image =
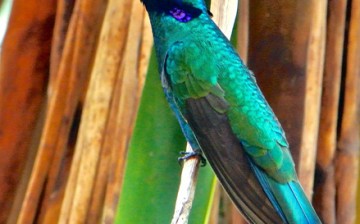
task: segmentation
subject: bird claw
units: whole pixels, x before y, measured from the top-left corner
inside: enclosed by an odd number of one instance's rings
[[[201,163],[201,167],[207,166],[206,165],[207,161],[206,160],[202,154],[200,150],[195,150],[197,151],[188,152],[184,151],[180,152],[180,155],[184,155],[178,158],[178,162],[181,163],[183,161],[193,157],[199,157]]]

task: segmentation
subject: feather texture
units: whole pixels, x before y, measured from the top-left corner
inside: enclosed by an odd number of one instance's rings
[[[187,139],[193,148],[202,150],[223,186],[239,209],[251,223],[321,223],[305,195],[298,181],[284,131],[260,90],[252,73],[243,63],[234,49],[209,16],[203,0],[144,0],[152,25],[161,78],[166,97],[178,120]]]
[[[187,110],[186,117],[188,120],[204,153],[210,164],[213,168],[219,180],[233,201],[246,217],[249,222],[254,223],[282,223],[284,221],[273,206],[263,190],[261,185],[254,174],[250,165],[248,158],[239,141],[232,131],[227,118],[225,114],[221,114],[216,112],[204,97],[199,99],[189,99],[186,103]]]

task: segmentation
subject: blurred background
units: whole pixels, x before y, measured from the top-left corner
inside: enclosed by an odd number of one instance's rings
[[[181,169],[177,161],[180,152],[185,150],[185,140],[175,119],[164,99],[154,55],[151,29],[145,9],[139,0],[0,0],[0,223],[169,223],[173,213]],[[244,61],[255,74],[258,83],[286,131],[300,180],[320,217],[324,223],[360,223],[357,212],[359,168],[360,0],[269,0],[212,0],[208,4],[216,22],[223,21],[220,27],[233,25],[230,21],[235,19],[231,40]],[[201,168],[190,223],[245,223],[217,182],[210,167]],[[238,13],[236,17],[228,11],[235,9]]]

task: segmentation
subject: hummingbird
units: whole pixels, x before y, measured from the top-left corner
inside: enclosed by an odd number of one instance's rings
[[[285,134],[277,118],[257,85],[254,75],[244,64],[236,51],[228,40],[212,20],[204,0],[141,0],[145,6],[150,18],[152,29],[161,82],[166,98],[180,125],[185,137],[195,152],[204,154],[220,182],[234,203],[249,223],[321,223],[310,202],[307,198],[298,179]]]

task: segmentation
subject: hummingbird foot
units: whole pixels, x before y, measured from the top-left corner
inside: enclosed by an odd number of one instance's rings
[[[180,152],[180,155],[184,155],[178,158],[178,162],[181,163],[183,161],[193,157],[199,157],[201,163],[201,167],[207,166],[206,165],[207,161],[206,160],[204,156],[203,156],[201,151],[200,150],[196,150],[192,152],[188,152],[184,151]]]

